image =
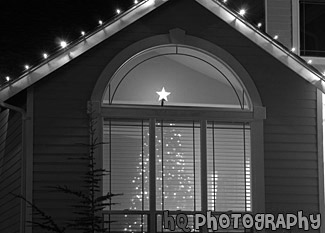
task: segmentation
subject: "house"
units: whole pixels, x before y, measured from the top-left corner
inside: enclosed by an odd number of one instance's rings
[[[104,217],[116,221],[109,225],[111,232],[162,232],[163,211],[168,210],[171,215],[183,212],[190,216],[210,210],[216,213],[243,213],[296,214],[301,210],[305,216],[324,212],[322,128],[322,94],[325,90],[324,79],[319,71],[293,52],[291,21],[296,16],[295,1],[266,1],[267,18],[266,27],[269,35],[265,34],[239,14],[230,10],[223,1],[203,0],[147,0],[140,3],[114,20],[71,45],[14,81],[0,88],[1,109],[0,118],[0,232],[42,232],[25,224],[35,218],[27,203],[14,197],[12,193],[21,194],[62,224],[72,217],[74,210],[70,205],[76,202],[64,193],[52,192],[51,187],[64,185],[77,189],[83,186],[82,175],[88,170],[88,164],[75,159],[88,152],[88,148],[80,145],[89,143],[89,111],[96,117],[95,136],[104,145],[96,149],[97,165],[109,171],[101,186],[102,193],[124,193],[113,200],[116,204],[104,210]],[[304,231],[296,226],[292,231],[297,232]],[[273,39],[279,29],[279,40]],[[321,232],[309,227],[308,232]]]

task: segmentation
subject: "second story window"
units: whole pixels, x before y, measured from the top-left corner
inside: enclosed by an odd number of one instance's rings
[[[305,56],[325,57],[325,26],[323,22],[325,22],[325,1],[300,1],[299,7],[300,11],[300,55]]]

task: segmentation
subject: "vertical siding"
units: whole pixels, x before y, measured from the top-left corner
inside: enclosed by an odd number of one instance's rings
[[[7,110],[5,110],[0,113],[0,232],[9,233],[14,233],[19,232],[20,220],[20,200],[14,197],[10,193],[21,194],[21,169],[22,137],[22,126],[21,115],[17,113]]]
[[[292,46],[292,17],[291,0],[266,0],[266,17],[267,33],[272,36],[275,35],[279,35],[279,41],[289,48],[293,47]]]
[[[69,206],[71,200],[65,195],[54,193],[49,193],[47,187],[61,184],[77,187],[81,184],[80,176],[87,168],[86,164],[70,159],[88,151],[79,144],[88,142],[86,106],[98,77],[108,62],[119,52],[124,48],[139,40],[155,35],[168,33],[169,29],[180,28],[185,30],[187,34],[199,37],[214,43],[231,53],[245,68],[251,76],[257,87],[267,111],[264,134],[265,148],[265,174],[259,174],[265,176],[266,208],[267,213],[287,213],[302,210],[306,213],[313,213],[319,211],[316,123],[316,89],[296,74],[224,23],[194,1],[183,0],[169,2],[80,57],[60,69],[35,85],[34,140],[34,201],[59,220],[71,215],[72,210]],[[280,4],[282,1],[270,0]]]

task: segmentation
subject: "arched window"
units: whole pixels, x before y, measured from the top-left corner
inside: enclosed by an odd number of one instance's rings
[[[210,210],[217,215],[228,211],[244,213],[252,211],[254,206],[252,195],[252,123],[254,119],[254,105],[239,75],[223,60],[203,50],[190,46],[169,44],[149,48],[135,54],[120,64],[110,78],[102,97],[101,108],[103,137],[102,166],[110,173],[103,180],[103,193],[122,193],[111,200],[115,204],[108,207],[105,212],[106,219],[112,221],[109,225],[111,232],[163,232],[163,212],[168,210],[171,216],[182,211],[190,217],[189,227],[193,225],[193,215]]]
[[[183,46],[169,45],[152,48],[144,51],[134,56],[127,61],[117,70],[108,86],[103,102],[106,104],[126,104],[149,105],[157,105],[157,96],[156,92],[160,91],[163,87],[171,93],[165,106],[188,106],[229,108],[240,109],[249,109],[251,105],[244,88],[240,81],[234,72],[222,62],[202,51]]]

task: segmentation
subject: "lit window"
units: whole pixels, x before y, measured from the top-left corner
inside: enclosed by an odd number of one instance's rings
[[[229,211],[246,213],[252,211],[251,168],[251,134],[250,121],[241,114],[252,113],[251,101],[239,77],[222,61],[200,50],[187,47],[170,45],[149,49],[129,59],[116,71],[107,87],[103,100],[103,168],[109,172],[104,178],[103,193],[123,194],[112,198],[112,204],[106,210],[106,218],[111,221],[109,229],[114,232],[146,232],[153,227],[162,231],[162,220],[161,211],[168,210],[172,215],[180,211],[186,211],[192,217],[197,211],[210,210],[216,214]],[[155,221],[150,223],[151,216],[155,216]],[[193,216],[188,225],[193,226]],[[213,115],[205,115],[206,111]]]
[[[111,220],[116,221],[110,225],[111,230],[118,231],[125,229],[129,231],[145,231],[147,227],[147,215],[132,214],[132,211],[150,211],[149,205],[150,197],[150,176],[154,175],[156,180],[155,201],[157,211],[202,211],[202,195],[207,195],[207,209],[217,212],[225,212],[229,211],[240,212],[247,212],[251,210],[250,143],[250,130],[249,125],[212,122],[207,124],[207,140],[202,140],[200,136],[200,124],[196,122],[157,121],[155,125],[150,126],[148,121],[112,120],[107,119],[104,123],[104,169],[108,171],[110,175],[105,177],[104,184],[104,193],[124,194],[112,199],[112,203],[117,203],[109,207],[109,211],[119,211],[126,210],[125,214],[111,215]],[[152,169],[149,164],[152,158],[150,154],[150,137],[155,137],[155,174],[152,173]],[[207,190],[203,193],[201,183],[201,170],[207,171]],[[207,166],[202,165],[201,146],[207,147]],[[151,136],[149,127],[155,127],[156,134]]]
[[[191,48],[172,45],[168,46],[150,49],[139,54],[130,59],[117,71],[109,84],[103,100],[104,104],[127,104],[150,105],[157,105],[156,96],[156,91],[160,91],[162,87],[172,93],[165,104],[167,106],[184,106],[215,107],[245,109],[250,108],[250,103],[245,90],[239,79],[233,71],[220,61],[208,54]]]

